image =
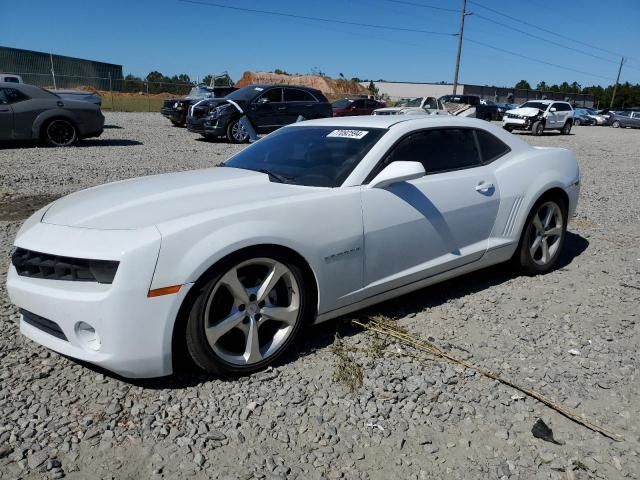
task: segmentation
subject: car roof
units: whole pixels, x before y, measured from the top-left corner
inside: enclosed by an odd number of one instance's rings
[[[0,82],[0,88],[11,88],[16,89],[31,96],[32,97],[36,98],[49,97],[48,93],[43,89],[39,87],[33,85],[22,83],[4,82]]]
[[[447,127],[454,126],[480,127],[484,128],[487,124],[486,121],[468,117],[462,117],[442,115],[406,116],[382,115],[373,115],[369,116],[333,117],[306,121],[303,123],[295,123],[288,126],[319,126],[338,127],[361,128],[377,128],[388,129],[399,124],[407,125],[411,122],[417,128]]]

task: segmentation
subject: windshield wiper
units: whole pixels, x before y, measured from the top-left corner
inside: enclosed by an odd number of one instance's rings
[[[275,181],[279,183],[286,183],[288,182],[286,181],[291,179],[291,177],[287,177],[277,173],[271,171],[267,169],[257,169],[253,170],[255,171],[266,174],[269,176],[270,180]]]

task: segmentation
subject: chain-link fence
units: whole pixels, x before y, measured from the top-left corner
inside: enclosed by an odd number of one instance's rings
[[[136,78],[116,78],[72,75],[42,74],[19,72],[10,72],[21,77],[24,82],[52,90],[79,90],[91,92],[101,97],[103,110],[112,111],[160,111],[165,99],[184,96],[195,86],[195,82],[174,82],[143,80]]]

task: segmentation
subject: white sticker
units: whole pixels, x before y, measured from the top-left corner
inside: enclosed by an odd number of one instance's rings
[[[332,137],[337,138],[341,138],[362,139],[369,131],[357,130],[349,130],[341,129],[339,130],[334,130],[327,135],[327,138]]]

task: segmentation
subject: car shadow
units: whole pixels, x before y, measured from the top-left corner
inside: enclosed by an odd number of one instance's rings
[[[393,319],[397,319],[439,306],[446,302],[467,296],[516,278],[521,275],[510,264],[506,263],[486,268],[444,281],[358,311],[352,314],[325,322],[305,329],[294,348],[273,365],[275,367],[294,362],[317,351],[325,349],[333,343],[337,335],[344,338],[360,334],[363,329],[352,324],[350,320],[356,318],[364,319],[377,315],[382,315]],[[173,375],[149,379],[135,379],[125,378],[96,366],[73,358],[65,357],[73,362],[79,364],[92,371],[134,386],[156,390],[189,388],[209,381],[238,382],[246,381],[249,377],[223,378],[204,373],[188,359],[183,359]],[[554,269],[559,270],[565,268],[586,251],[589,246],[588,240],[578,234],[568,231],[562,253]],[[268,379],[274,374],[269,369],[251,375],[258,378]]]
[[[103,129],[124,129],[124,127],[116,125],[104,125]]]
[[[114,146],[118,147],[123,146],[136,146],[143,145],[141,141],[126,139],[84,139],[75,144],[74,146],[79,147],[109,146]]]

